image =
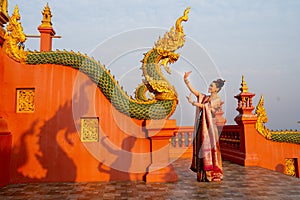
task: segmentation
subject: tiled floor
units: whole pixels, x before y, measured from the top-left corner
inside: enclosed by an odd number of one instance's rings
[[[300,179],[292,177],[265,169],[257,167],[245,167],[226,161],[223,162],[224,178],[223,182],[201,183],[197,182],[195,174],[189,170],[190,159],[179,159],[174,164],[177,173],[179,178],[178,182],[174,183],[156,183],[134,182],[118,182],[114,181],[110,182],[68,183],[23,184],[11,185],[0,189],[0,200],[13,199],[13,200],[26,199],[61,199],[65,200],[72,199],[84,199],[88,200],[95,199],[270,199],[274,200],[281,199],[300,199]]]

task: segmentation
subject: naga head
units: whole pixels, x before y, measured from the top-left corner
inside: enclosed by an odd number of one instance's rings
[[[268,118],[264,107],[264,98],[265,97],[261,96],[260,100],[256,108],[255,114],[257,115],[258,119],[257,121],[261,123],[266,123],[268,122]]]
[[[169,62],[171,64],[177,61],[179,57],[179,54],[175,53],[175,51],[183,46],[185,42],[185,35],[183,30],[182,21],[187,21],[188,19],[188,14],[190,10],[190,7],[189,7],[185,9],[183,16],[177,19],[175,26],[171,27],[171,30],[168,32],[166,32],[163,38],[159,38],[157,42],[154,47],[157,51],[162,57],[160,63],[170,75],[171,71],[169,67],[168,66]]]
[[[11,17],[10,16],[9,22],[6,28],[6,32],[4,37],[5,39],[5,46],[6,52],[8,56],[17,61],[24,61],[26,56],[26,52],[24,50],[24,43],[26,40],[26,36],[23,31],[23,29],[20,22],[19,23],[20,17],[19,10],[17,4],[14,10],[14,12]]]
[[[163,66],[168,73],[172,72],[168,66],[168,64],[176,62],[179,58],[179,54],[175,52],[175,51],[183,46],[185,42],[185,36],[181,22],[188,20],[188,15],[190,8],[188,7],[184,12],[183,16],[177,19],[175,26],[171,27],[170,31],[166,32],[163,37],[159,37],[153,48],[145,54],[143,61],[143,66],[142,66],[144,78],[142,87],[147,87],[147,90],[142,90],[140,86],[137,88],[136,97],[139,100],[146,101],[150,100],[169,101],[176,102],[173,106],[170,115],[175,111],[178,100],[178,96],[174,86],[172,86],[163,74],[161,70],[160,66]],[[148,91],[153,95],[149,95],[152,99],[147,99],[144,94]]]

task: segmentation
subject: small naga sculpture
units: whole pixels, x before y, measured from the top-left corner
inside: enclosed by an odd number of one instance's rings
[[[17,61],[24,62],[26,57],[27,52],[24,51],[24,43],[26,40],[26,36],[23,31],[23,29],[20,22],[19,23],[20,17],[18,6],[16,6],[13,14],[9,19],[9,20],[4,37],[5,40],[4,47],[8,56]]]
[[[18,62],[30,65],[49,64],[54,64],[71,67],[79,70],[89,76],[90,78],[98,87],[106,97],[118,111],[127,115],[132,118],[143,120],[152,119],[168,119],[174,112],[178,103],[178,97],[175,89],[164,76],[161,70],[161,65],[170,74],[170,70],[167,64],[172,63],[178,60],[179,56],[175,51],[183,46],[185,42],[185,36],[181,22],[188,20],[189,7],[185,10],[183,15],[176,21],[176,25],[161,38],[159,38],[154,47],[145,54],[142,63],[142,68],[144,79],[141,81],[144,82],[136,87],[135,98],[128,96],[106,67],[98,61],[85,55],[79,53],[64,51],[36,52],[28,51],[24,51],[23,44],[26,38],[21,25],[17,6],[8,23],[5,38],[5,47],[7,55]],[[149,93],[150,98],[147,98],[147,93]]]
[[[291,130],[279,131],[275,131],[268,129],[265,125],[268,121],[267,113],[266,112],[264,106],[264,98],[265,97],[261,96],[260,100],[256,108],[255,114],[257,115],[257,121],[255,125],[257,131],[264,137],[269,140],[271,140],[277,142],[284,142],[289,143],[300,144],[300,132],[296,130],[295,131]]]

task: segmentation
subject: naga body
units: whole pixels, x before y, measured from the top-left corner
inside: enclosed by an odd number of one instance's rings
[[[167,119],[173,114],[177,106],[178,100],[177,94],[175,89],[164,76],[161,70],[161,65],[170,74],[170,70],[168,64],[176,62],[180,55],[174,52],[183,46],[185,41],[185,37],[181,23],[188,20],[189,7],[185,10],[183,16],[178,18],[174,27],[155,43],[154,47],[145,54],[142,63],[143,79],[141,84],[136,87],[135,98],[128,95],[122,88],[104,65],[94,59],[80,53],[64,51],[51,51],[47,52],[29,51],[25,51],[23,47],[26,37],[22,29],[18,7],[16,7],[14,12],[10,19],[5,36],[5,47],[7,55],[19,62],[30,65],[50,64],[54,64],[71,67],[79,70],[89,76],[116,109],[132,118],[143,120],[148,119]]]

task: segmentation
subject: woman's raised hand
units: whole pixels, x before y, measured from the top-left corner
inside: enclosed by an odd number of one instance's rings
[[[189,75],[193,72],[191,71],[187,72],[185,72],[184,76],[184,80],[187,85],[189,83],[188,79]]]
[[[188,77],[192,72],[193,71],[188,71],[190,72],[185,72],[184,76],[184,80],[186,80]]]

